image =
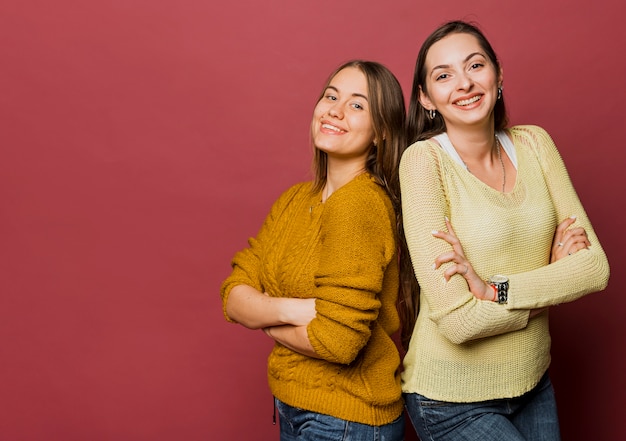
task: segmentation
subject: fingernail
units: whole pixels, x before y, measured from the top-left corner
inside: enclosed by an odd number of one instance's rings
[[[445,215],[445,219],[448,223],[449,222],[449,218],[446,216]]]
[[[439,232],[436,230],[432,230],[431,233],[433,235],[437,234]]]
[[[570,219],[575,219],[573,220],[577,219],[577,216],[576,215],[572,215],[571,217],[570,215]]]
[[[432,269],[435,270],[436,269],[436,265],[434,262],[432,265]]]

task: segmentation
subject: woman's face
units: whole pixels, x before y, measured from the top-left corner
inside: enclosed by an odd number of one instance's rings
[[[338,72],[330,81],[321,98],[314,109],[311,127],[312,142],[315,147],[327,153],[329,159],[334,158],[349,160],[365,161],[375,138],[368,97],[368,86],[366,77],[362,71],[354,67],[347,67]]]
[[[455,33],[444,38],[432,45],[427,54],[425,63],[426,71],[425,83],[428,94],[421,90],[420,95],[420,101],[427,110],[434,109],[441,114],[445,121],[448,130],[453,127],[489,123],[493,126],[493,110],[497,100],[498,88],[502,80],[497,68],[489,59],[475,36],[465,33]]]

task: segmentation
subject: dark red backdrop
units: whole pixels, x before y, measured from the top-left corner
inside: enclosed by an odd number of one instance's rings
[[[505,91],[514,123],[536,123],[548,129],[556,140],[612,264],[613,276],[606,292],[553,309],[554,373],[565,440],[622,439],[626,434],[624,413],[626,357],[623,352],[624,271],[623,193],[624,145],[624,8],[617,0],[604,2],[528,0],[520,3],[452,0],[447,2],[348,0],[340,2],[153,0],[113,0],[105,2],[24,0],[0,5],[0,424],[0,440],[277,440],[277,428],[271,425],[272,403],[265,379],[265,359],[271,344],[263,334],[228,324],[222,319],[218,287],[229,271],[230,258],[259,227],[271,203],[284,188],[309,176],[308,126],[314,100],[327,74],[342,61],[357,57],[378,60],[388,65],[398,76],[408,95],[417,47],[435,26],[451,18],[474,19],[482,25],[504,61]]]

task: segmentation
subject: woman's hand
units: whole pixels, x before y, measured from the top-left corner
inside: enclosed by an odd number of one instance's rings
[[[475,272],[472,266],[466,258],[464,254],[462,246],[453,229],[449,219],[446,218],[446,225],[449,232],[433,231],[433,236],[446,241],[453,247],[453,251],[442,254],[435,259],[434,269],[438,269],[443,263],[452,262],[456,263],[445,270],[444,277],[448,282],[454,274],[459,274],[463,276],[467,282],[471,293],[477,298],[483,300],[493,300],[495,296],[493,288],[480,278]]]
[[[575,253],[590,246],[586,231],[581,227],[568,229],[576,220],[576,216],[573,216],[566,219],[559,224],[555,232],[551,253],[550,263],[554,263],[562,258]]]

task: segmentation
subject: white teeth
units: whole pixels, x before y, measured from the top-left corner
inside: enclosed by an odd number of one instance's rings
[[[478,95],[474,97],[469,99],[464,100],[460,100],[455,103],[456,105],[465,106],[473,103],[479,100],[481,97],[482,96]]]
[[[334,131],[339,132],[342,130],[332,125],[328,124],[322,124],[322,128],[324,128],[329,129]]]

